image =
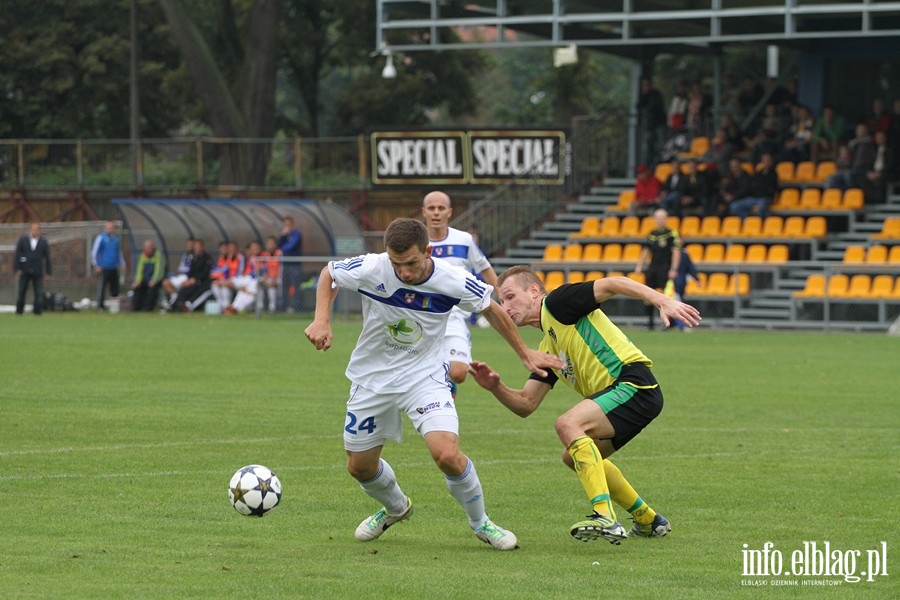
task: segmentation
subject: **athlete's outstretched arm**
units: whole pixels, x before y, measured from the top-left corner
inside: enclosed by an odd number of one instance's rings
[[[669,326],[670,319],[674,318],[679,320],[689,327],[698,326],[702,319],[699,312],[695,307],[668,297],[661,293],[647,286],[626,277],[618,276],[599,279],[594,282],[594,292],[595,300],[600,303],[616,295],[622,295],[643,300],[657,307],[665,326]]]
[[[310,342],[319,350],[327,351],[331,347],[333,338],[330,322],[332,307],[339,290],[335,285],[327,265],[321,271],[316,291],[316,304],[313,322],[306,328],[304,333]]]
[[[522,390],[514,390],[503,384],[499,376],[488,364],[477,361],[471,361],[469,370],[473,378],[479,385],[489,391],[505,406],[514,413],[523,418],[533,413],[541,403],[551,388],[548,384],[532,379],[527,380]]]
[[[481,313],[496,331],[502,336],[518,355],[527,369],[532,372],[543,377],[547,376],[546,368],[555,368],[559,369],[563,367],[563,362],[559,357],[528,348],[518,332],[514,323],[496,301],[492,300],[490,305]]]

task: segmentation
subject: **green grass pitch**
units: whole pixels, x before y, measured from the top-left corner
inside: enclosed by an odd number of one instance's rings
[[[317,353],[302,334],[309,319],[91,314],[0,316],[0,590],[9,598],[587,598],[900,597],[897,503],[900,468],[900,339],[876,335],[697,330],[690,335],[629,330],[634,342],[652,358],[667,401],[661,417],[616,456],[616,462],[645,499],[673,522],[667,539],[628,539],[618,548],[601,541],[583,544],[569,537],[568,526],[590,511],[576,476],[562,465],[553,420],[580,398],[561,384],[527,420],[515,416],[469,380],[458,397],[463,449],[477,465],[491,518],[519,535],[520,550],[498,553],[476,539],[408,422],[403,444],[388,444],[384,453],[416,506],[415,515],[372,543],[358,543],[352,535],[357,523],[377,508],[345,471],[341,437],[348,386],[342,372],[359,331],[358,321],[336,320],[334,348]],[[742,577],[742,549],[762,549],[767,540],[788,559],[807,540],[863,555],[887,542],[887,577],[836,586],[775,587],[774,580],[827,578]],[[230,507],[225,489],[234,470],[248,463],[266,464],[279,475],[285,487],[281,507],[261,520],[243,517]],[[473,330],[475,355],[496,368],[516,388],[527,376],[515,356],[492,330]],[[539,333],[530,328],[522,333],[533,346]],[[763,579],[766,587],[745,585]]]

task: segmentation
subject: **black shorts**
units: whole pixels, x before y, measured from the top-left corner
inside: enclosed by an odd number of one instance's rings
[[[600,406],[615,429],[615,434],[611,441],[614,448],[618,450],[639,433],[661,412],[663,404],[663,396],[657,382],[650,369],[644,363],[632,363],[624,366],[618,379],[610,386],[589,397]]]
[[[662,267],[651,267],[646,270],[645,275],[645,284],[649,287],[654,289],[663,290],[668,280],[668,276],[669,268],[664,266]]]

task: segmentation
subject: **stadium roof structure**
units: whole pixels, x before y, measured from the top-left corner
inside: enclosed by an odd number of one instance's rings
[[[135,255],[141,251],[144,239],[151,239],[168,258],[170,266],[176,265],[188,237],[204,239],[208,250],[222,240],[236,241],[241,248],[253,240],[264,242],[267,237],[279,234],[284,216],[292,215],[303,237],[303,254],[307,257],[350,256],[364,252],[364,238],[358,222],[342,207],[333,203],[308,200],[274,199],[270,200],[190,199],[179,200],[122,198],[111,201],[122,214],[132,251]]]
[[[722,44],[747,42],[800,46],[814,40],[844,41],[848,38],[900,37],[900,1],[867,0],[852,2],[817,0],[377,0],[377,22],[376,47],[404,52],[506,47],[560,47],[573,45],[638,59],[660,53],[705,53]],[[463,35],[445,35],[448,30],[470,33]]]

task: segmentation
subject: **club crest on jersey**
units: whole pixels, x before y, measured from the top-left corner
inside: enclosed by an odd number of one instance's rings
[[[406,293],[404,297],[404,301],[408,304],[410,304],[414,302],[416,297],[415,293],[409,292],[411,293]]]

